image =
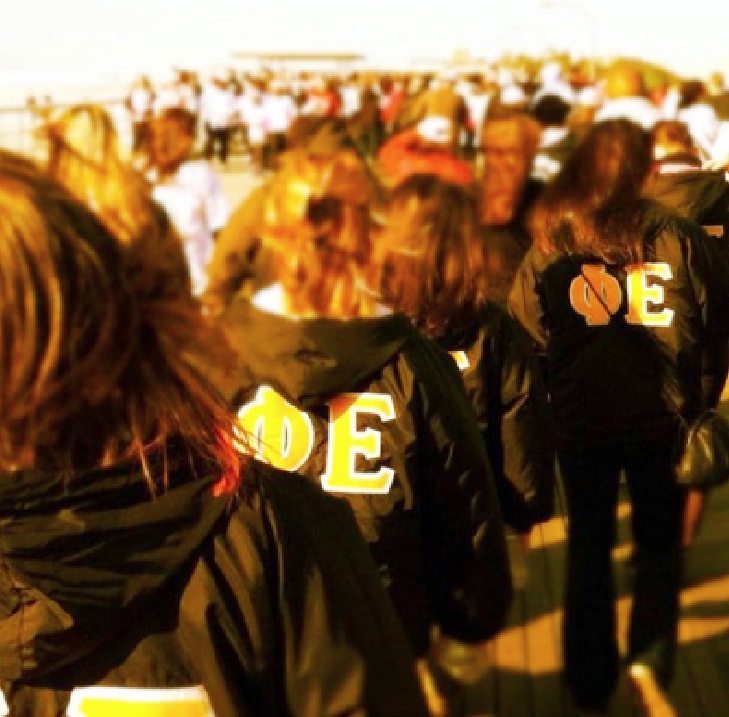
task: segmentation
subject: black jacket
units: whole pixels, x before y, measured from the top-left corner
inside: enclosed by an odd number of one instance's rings
[[[526,531],[551,517],[553,512],[555,475],[554,430],[545,386],[530,337],[514,319],[495,304],[488,304],[471,326],[451,331],[438,342],[453,355],[461,372],[468,395],[472,402],[494,474],[505,522],[518,531]]]
[[[129,463],[69,476],[27,471],[3,476],[0,495],[0,685],[14,717],[62,717],[73,688],[89,685],[159,688],[203,685],[217,717],[399,715],[425,714],[406,641],[347,506],[322,494],[302,479],[252,462],[239,498],[212,497],[215,471],[176,455],[170,460],[170,488],[153,499],[138,466]]]
[[[729,331],[729,282],[716,244],[708,241],[699,226],[671,214],[654,204],[646,207],[644,234],[645,265],[634,267],[606,264],[595,257],[567,255],[556,251],[548,255],[533,246],[520,269],[510,298],[510,308],[546,355],[549,386],[559,443],[575,446],[641,441],[676,430],[682,420],[692,420],[702,408],[701,386],[703,354],[713,346],[723,346]]]
[[[656,163],[655,169],[646,184],[646,194],[675,212],[703,226],[709,235],[720,241],[725,250],[729,255],[729,186],[724,172],[703,170],[692,158],[681,155],[672,155]]]
[[[243,299],[232,304],[223,320],[229,336],[240,353],[240,373],[231,380],[227,393],[239,407],[242,424],[258,441],[257,449],[270,462],[300,472],[325,489],[349,501],[417,653],[427,648],[429,624],[436,622],[450,636],[468,643],[487,639],[503,625],[511,591],[502,520],[485,450],[459,374],[451,359],[435,343],[422,338],[403,316],[343,321],[327,319],[295,320],[258,311]]]
[[[681,155],[670,155],[656,164],[655,171],[646,184],[646,194],[671,210],[701,225],[707,235],[706,241],[712,245],[712,261],[717,262],[716,271],[723,265],[726,281],[729,281],[729,187],[723,171],[709,171],[701,169],[699,160]],[[729,343],[722,352],[720,347],[714,347],[703,356],[702,385],[703,403],[708,406],[717,406],[723,391],[729,369]]]

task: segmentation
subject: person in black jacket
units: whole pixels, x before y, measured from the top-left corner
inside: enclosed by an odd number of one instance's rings
[[[235,416],[197,368],[217,345],[224,346],[192,296],[180,244],[169,237],[152,248],[143,236],[122,243],[67,191],[25,159],[0,152],[0,305],[0,519],[0,706],[15,717],[113,714],[307,717],[422,716],[426,711],[407,642],[348,506],[330,498],[300,478],[256,462],[236,449]]]
[[[415,175],[397,186],[389,196],[377,242],[383,266],[382,300],[396,311],[409,317],[416,327],[451,353],[460,369],[479,424],[496,480],[505,523],[526,538],[534,525],[550,518],[553,510],[554,462],[553,430],[546,391],[530,338],[513,318],[488,299],[486,257],[479,234],[477,201],[470,191],[432,175]]]
[[[405,317],[392,314],[379,304],[374,287],[378,268],[371,253],[371,215],[376,189],[362,161],[348,149],[322,155],[299,149],[285,157],[263,200],[257,234],[274,257],[278,280],[248,298],[243,294],[231,295],[219,319],[240,356],[237,370],[223,379],[224,392],[239,409],[239,422],[253,438],[259,456],[276,466],[300,472],[324,490],[350,502],[418,658],[428,655],[442,668],[449,660],[451,641],[473,645],[471,667],[484,659],[480,646],[503,626],[512,591],[500,508],[488,460],[462,381],[452,360],[435,343],[423,338]],[[438,629],[442,637],[433,641],[431,629]]]
[[[680,215],[688,218],[702,226],[715,259],[721,262],[716,268],[718,272],[722,264],[725,277],[729,282],[729,185],[723,170],[712,170],[703,168],[698,151],[685,124],[674,119],[657,122],[651,133],[653,161],[651,171],[645,183],[644,191],[647,196],[663,204]],[[729,344],[720,350],[707,353],[704,359],[706,364],[702,381],[704,405],[713,407],[719,403],[729,370]]]
[[[611,561],[619,475],[624,472],[631,501],[635,575],[628,641],[628,675],[648,715],[674,715],[666,696],[675,657],[681,576],[681,528],[684,494],[675,481],[675,463],[686,424],[702,411],[702,368],[704,352],[725,343],[729,332],[729,286],[717,268],[721,266],[700,227],[644,199],[641,192],[651,162],[648,136],[638,125],[623,119],[599,122],[586,135],[537,204],[532,220],[534,243],[518,271],[509,306],[546,356],[548,384],[557,429],[558,455],[568,501],[568,561],[564,630],[565,678],[578,707],[597,712],[605,708],[618,678],[620,662],[615,631]]]

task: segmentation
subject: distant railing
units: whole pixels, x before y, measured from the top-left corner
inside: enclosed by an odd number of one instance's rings
[[[40,150],[41,146],[38,141],[36,131],[44,121],[39,111],[27,106],[18,106],[14,107],[0,107],[0,147],[29,156],[36,156]],[[124,97],[113,97],[93,100],[93,104],[100,105],[106,108],[115,123],[122,147],[127,148],[131,147],[131,123]],[[59,111],[77,104],[75,101],[64,103],[53,103],[43,107],[43,111],[49,110],[51,116]]]

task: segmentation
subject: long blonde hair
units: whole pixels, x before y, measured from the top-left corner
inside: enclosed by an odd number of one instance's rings
[[[302,149],[292,151],[283,158],[281,169],[269,186],[261,208],[258,233],[264,245],[273,251],[276,275],[283,285],[290,311],[299,316],[330,316],[344,318],[372,315],[378,302],[370,287],[371,255],[370,230],[370,206],[376,196],[376,186],[366,166],[354,151],[346,150],[318,154]]]
[[[105,226],[121,241],[128,241],[156,221],[150,214],[150,206],[143,197],[150,191],[147,182],[122,155],[117,131],[112,118],[104,107],[92,104],[79,104],[66,109],[45,127],[44,131],[48,146],[47,167],[50,174],[93,211]]]

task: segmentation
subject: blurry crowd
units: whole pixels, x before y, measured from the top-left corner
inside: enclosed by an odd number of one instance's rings
[[[704,79],[683,79],[662,69],[627,60],[618,60],[604,68],[563,58],[466,71],[456,68],[409,72],[355,71],[331,73],[287,69],[246,72],[218,66],[208,77],[188,70],[172,71],[155,83],[141,75],[131,86],[126,102],[133,128],[134,150],[142,148],[148,137],[147,122],[167,107],[181,107],[196,115],[205,156],[226,162],[231,142],[254,159],[256,166],[271,167],[272,157],[282,148],[297,124],[311,125],[317,118],[346,122],[361,151],[371,155],[388,135],[414,125],[425,116],[443,116],[452,122],[457,146],[470,157],[479,150],[481,125],[490,108],[508,107],[526,111],[541,127],[540,157],[534,172],[546,179],[559,167],[551,161],[564,150],[565,135],[598,119],[627,115],[648,130],[659,120],[676,120],[686,124],[702,160],[717,166],[729,160],[729,95],[722,72],[714,72]]]
[[[683,557],[699,529],[711,486],[676,482],[675,461],[690,422],[718,405],[729,370],[728,101],[720,80],[647,82],[642,68],[618,62],[598,80],[580,68],[546,61],[532,72],[316,75],[243,75],[219,69],[206,82],[185,71],[156,86],[141,77],[126,99],[134,133],[130,155],[120,144],[118,130],[104,108],[89,103],[50,113],[39,130],[47,151],[36,161],[0,152],[0,417],[2,547],[0,556],[0,689],[13,715],[65,715],[99,707],[153,715],[455,717],[484,714],[488,700],[489,642],[504,628],[514,591],[523,589],[507,541],[528,551],[532,529],[554,516],[557,479],[565,486],[568,522],[563,653],[568,715],[606,715],[623,672],[634,690],[636,716],[673,717],[668,694],[675,663]],[[634,600],[625,655],[619,652],[611,564],[619,486],[625,485],[632,508]],[[228,207],[217,173],[235,150],[244,154],[261,181],[239,207]]]

